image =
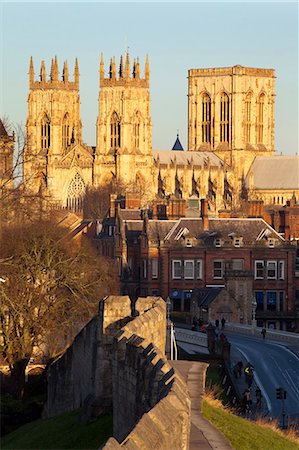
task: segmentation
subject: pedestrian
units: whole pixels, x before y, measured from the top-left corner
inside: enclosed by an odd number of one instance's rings
[[[193,317],[192,324],[192,331],[196,331],[197,321],[196,317]]]
[[[223,329],[225,328],[225,325],[226,321],[224,317],[221,319],[222,330]]]
[[[251,390],[247,389],[243,392],[242,397],[242,410],[244,414],[247,414],[249,412],[251,401],[250,391]]]
[[[217,319],[216,318],[215,323],[216,328],[219,328],[219,323],[220,325],[219,319]]]
[[[242,361],[238,361],[237,364],[238,370],[238,374],[240,378],[242,374],[243,363]]]
[[[257,386],[255,393],[256,397],[256,409],[257,411],[261,409],[262,396],[261,389]]]
[[[261,333],[263,337],[264,340],[266,336],[266,330],[264,327],[261,332]]]

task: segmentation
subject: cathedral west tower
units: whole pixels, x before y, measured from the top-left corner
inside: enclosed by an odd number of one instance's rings
[[[129,54],[126,52],[125,62],[121,56],[118,71],[115,62],[115,58],[111,58],[110,63],[108,77],[105,77],[103,54],[100,61],[100,78],[99,111],[97,122],[97,136],[95,184],[104,184],[112,178],[127,185],[144,184],[148,180],[153,166],[152,147],[152,126],[150,114],[150,98],[149,85],[150,73],[148,56],[145,63],[144,78],[141,74],[139,59],[135,59],[131,70]]]

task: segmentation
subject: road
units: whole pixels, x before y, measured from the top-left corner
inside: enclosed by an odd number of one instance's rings
[[[243,355],[255,368],[254,376],[257,383],[260,387],[265,398],[269,409],[269,415],[275,418],[281,418],[282,408],[282,401],[276,399],[276,388],[282,387],[287,393],[287,397],[285,401],[285,410],[286,416],[290,416],[292,419],[299,418],[299,360],[298,355],[294,353],[284,346],[276,343],[254,337],[226,334],[232,346],[238,349]]]

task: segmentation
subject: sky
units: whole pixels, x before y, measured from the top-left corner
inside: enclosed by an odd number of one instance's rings
[[[95,145],[96,139],[95,127],[98,111],[99,75],[99,57],[103,51],[106,73],[111,55],[118,60],[128,47],[131,61],[139,55],[143,75],[146,53],[149,57],[151,74],[150,85],[154,149],[172,149],[178,129],[183,148],[187,149],[187,115],[188,69],[208,67],[226,67],[237,65],[253,67],[274,68],[276,72],[275,150],[284,154],[294,154],[298,152],[298,3],[294,2],[204,2],[108,2],[55,2],[4,2],[0,1],[0,117],[7,116],[16,124],[26,124],[27,108],[29,58],[33,56],[36,78],[40,71],[40,63],[43,58],[49,74],[51,58],[57,54],[61,74],[64,59],[68,59],[70,75],[72,75],[76,55],[79,61],[80,80],[81,117],[83,125],[83,141],[89,145]]]

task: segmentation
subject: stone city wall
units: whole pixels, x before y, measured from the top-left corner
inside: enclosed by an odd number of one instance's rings
[[[165,353],[165,302],[161,299],[148,298],[147,302],[152,303],[152,307],[124,327],[115,338],[115,342],[113,354],[113,432],[114,438],[110,438],[104,449],[115,449],[123,447],[127,449],[166,449],[180,450],[189,448],[191,403],[186,384],[166,360]],[[139,299],[135,308],[140,311],[145,305],[144,299]]]
[[[52,416],[84,406],[90,411],[93,407],[91,416],[95,416],[113,405],[113,416],[114,438],[109,439],[104,448],[109,449],[124,447],[128,449],[170,449],[177,450],[188,449],[189,445],[191,403],[186,384],[165,358],[166,330],[166,305],[164,299],[155,297],[139,298],[135,306],[134,319],[131,315],[131,303],[128,297],[111,297],[104,298],[100,303],[98,315],[88,323],[75,339],[71,347],[51,365],[48,374],[48,399],[45,411],[45,416]]]
[[[114,334],[131,318],[131,303],[129,297],[108,296],[99,302],[99,314],[89,322],[76,337],[71,345],[62,356],[57,359],[48,369],[48,398],[43,415],[49,417],[80,408],[88,398],[96,399],[98,405],[112,406],[112,382],[111,378],[112,366],[111,352]]]

